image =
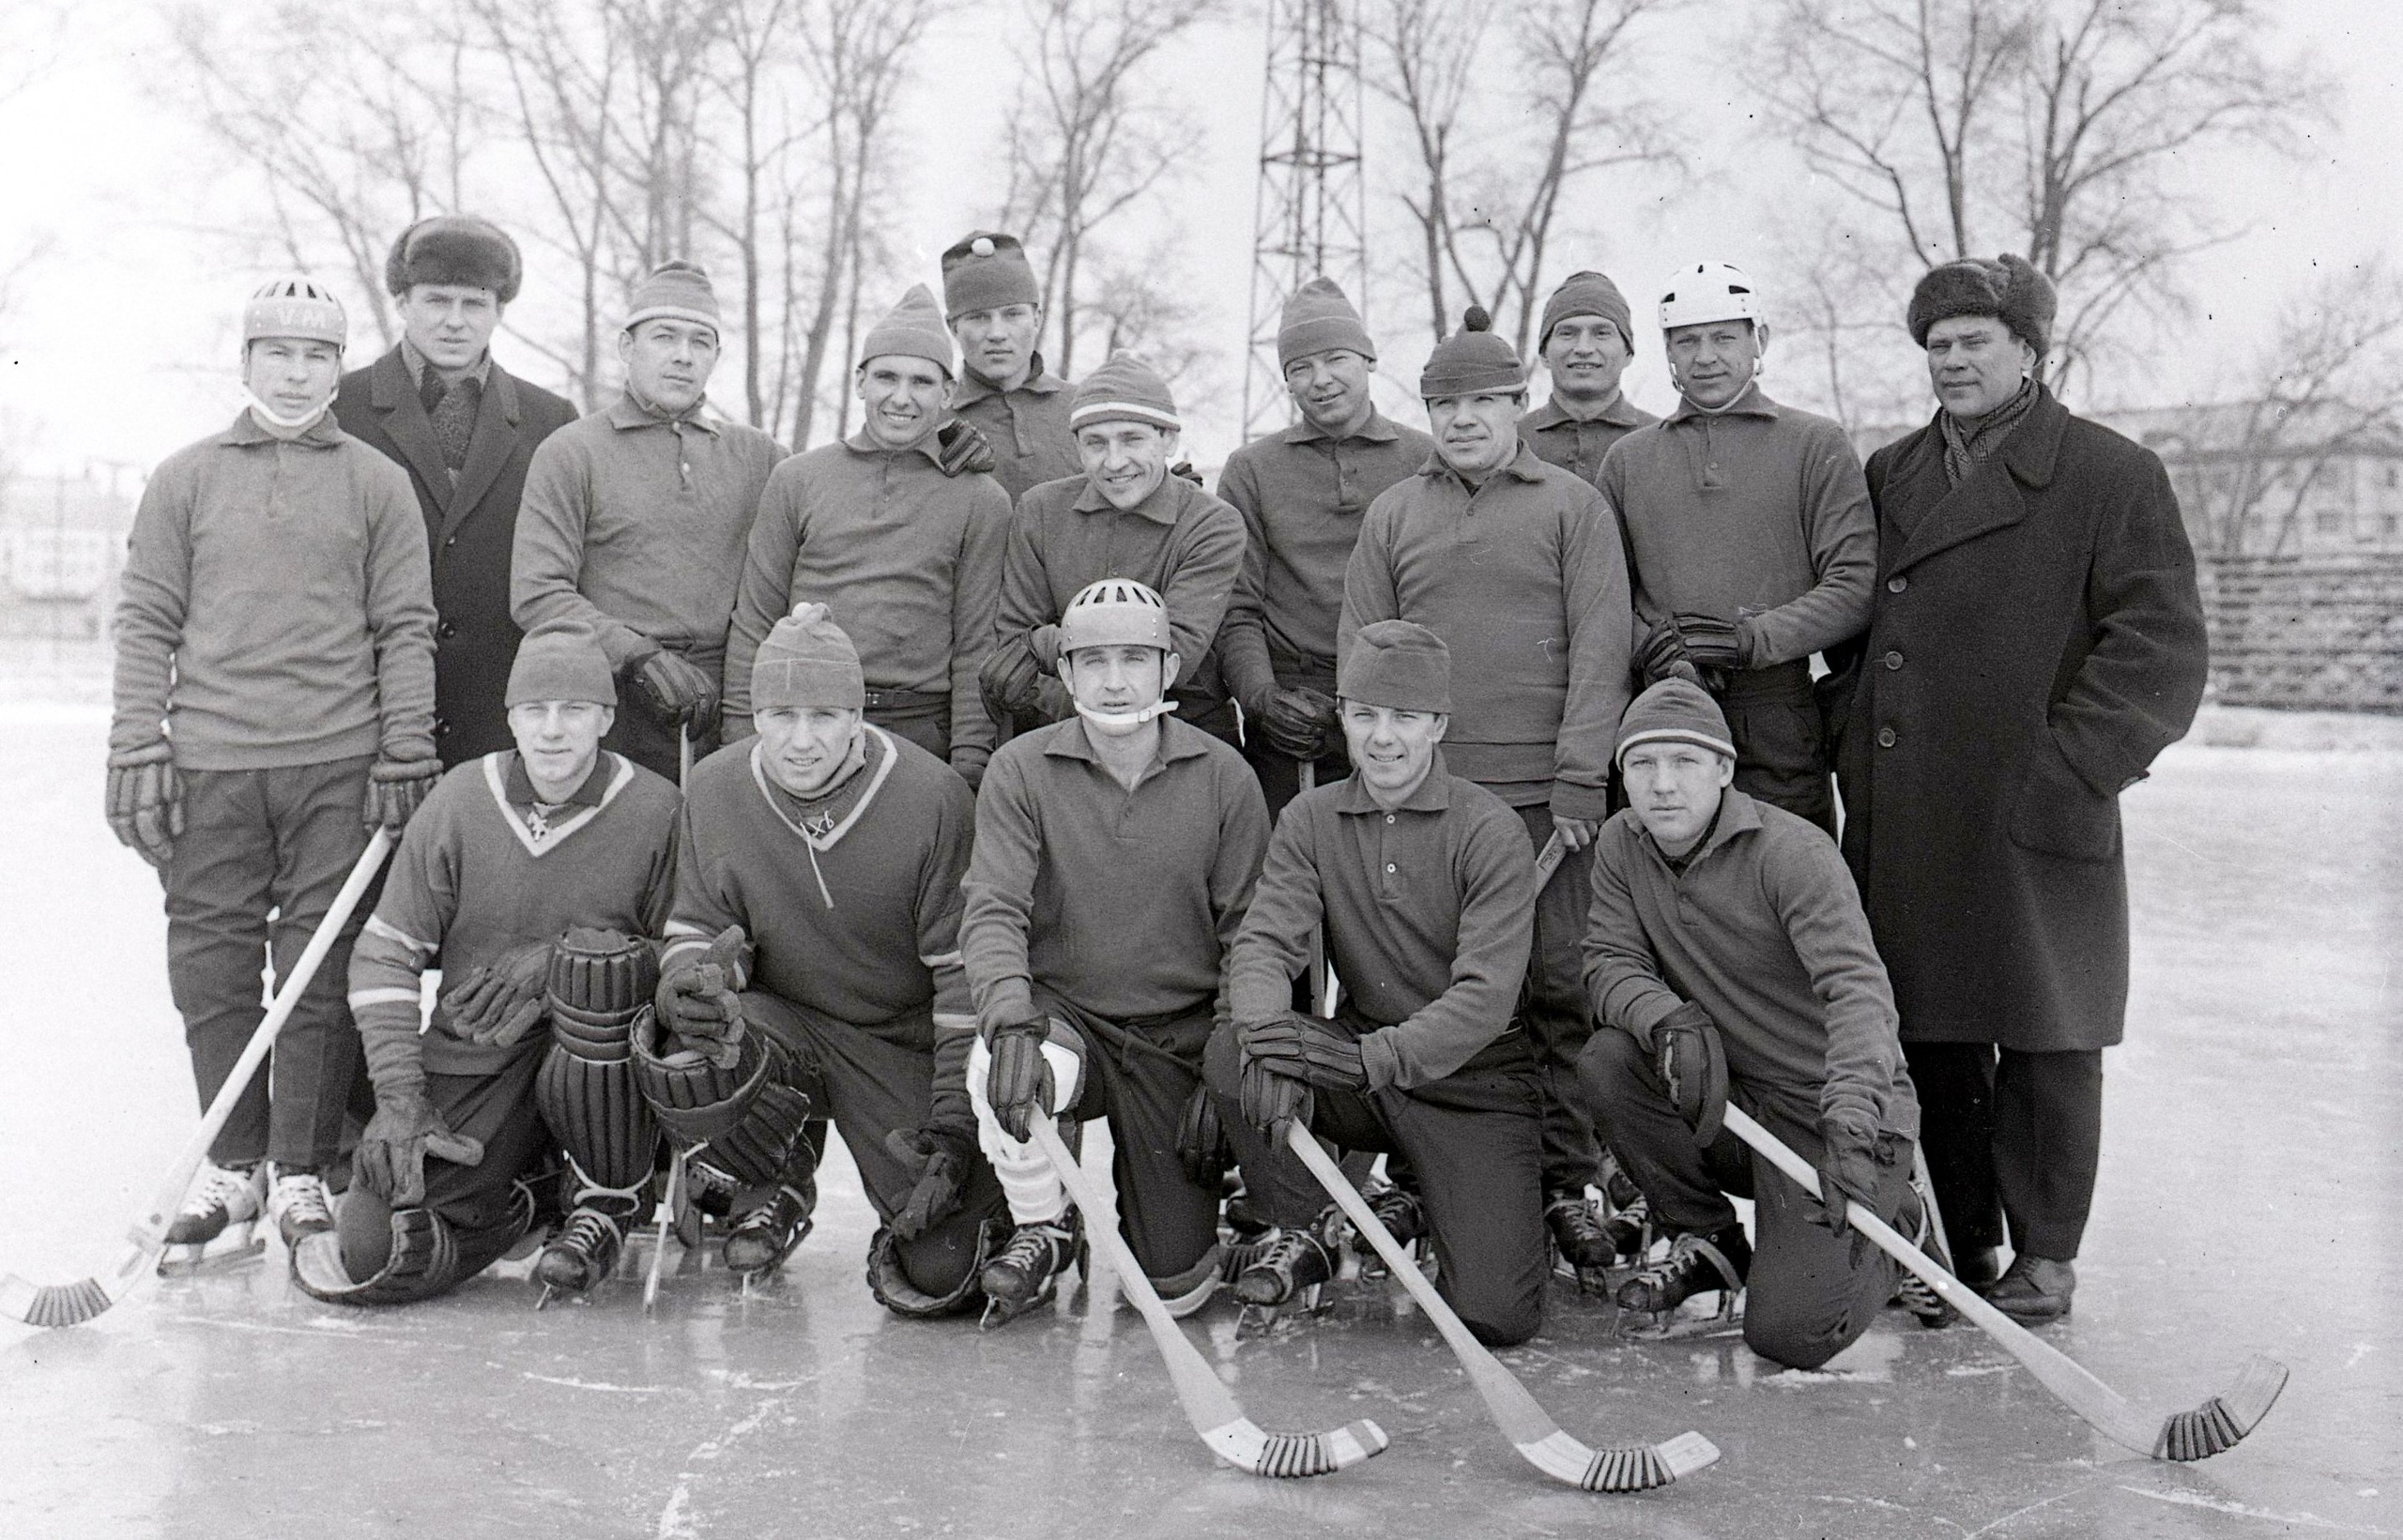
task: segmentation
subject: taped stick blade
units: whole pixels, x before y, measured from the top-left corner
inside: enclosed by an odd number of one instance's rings
[[[86,1277],[66,1285],[35,1285],[12,1273],[0,1276],[0,1314],[38,1328],[54,1329],[81,1324],[106,1311],[115,1301],[96,1278]]]
[[[2258,1355],[2248,1361],[2236,1387],[2226,1396],[2211,1396],[2198,1408],[2173,1413],[2165,1418],[2151,1453],[2153,1458],[2176,1462],[2189,1462],[2208,1458],[2235,1446],[2260,1422],[2281,1393],[2288,1375],[2284,1365]]]

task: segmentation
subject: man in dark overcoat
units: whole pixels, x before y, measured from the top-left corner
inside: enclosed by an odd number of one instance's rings
[[[1942,407],[1928,426],[1875,454],[1866,471],[1878,519],[1877,580],[1866,653],[1842,738],[1838,767],[1847,817],[1843,843],[1895,991],[1908,1066],[1924,1108],[1924,1146],[1962,1274],[2014,1318],[2035,1323],[2066,1316],[2100,1157],[2103,1049],[2121,1040],[2129,968],[2128,913],[2119,799],[2189,726],[2205,685],[2206,642],[2192,551],[2165,467],[2153,452],[2065,409],[2037,377],[2057,304],[2050,282],[2023,260],[1947,263],[1921,279],[1907,312]],[[1996,1278],[2006,1217],[2014,1258]]]
[[[407,471],[428,532],[436,612],[436,745],[446,769],[513,746],[503,696],[522,633],[510,614],[510,571],[518,508],[528,462],[538,443],[579,414],[570,402],[509,374],[490,357],[489,338],[520,288],[523,262],[512,238],[488,221],[469,216],[440,214],[405,229],[388,256],[385,278],[405,328],[401,342],[374,363],[343,377],[333,409],[340,426]]]

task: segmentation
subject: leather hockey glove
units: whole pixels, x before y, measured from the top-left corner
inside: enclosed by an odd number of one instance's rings
[[[1035,709],[1041,698],[1041,682],[1050,665],[1046,663],[1030,648],[996,648],[980,670],[979,686],[988,709],[997,720],[1006,723],[1014,714]],[[1036,632],[1050,631],[1056,643],[1056,628],[1043,627]]]
[[[1306,1014],[1290,1013],[1271,1020],[1237,1028],[1238,1043],[1245,1062],[1261,1061],[1280,1074],[1303,1080],[1317,1089],[1363,1091],[1369,1087],[1358,1038],[1340,1027]]]
[[[184,822],[180,783],[170,744],[163,740],[134,749],[111,754],[108,762],[106,802],[108,822],[116,838],[155,868],[163,870],[171,858],[175,840],[183,833]]]
[[[946,477],[955,478],[966,474],[987,474],[996,469],[997,458],[988,439],[974,424],[956,419],[940,428],[936,435],[938,465]]]
[[[1168,474],[1185,480],[1197,487],[1202,487],[1204,483],[1202,476],[1189,460],[1181,460],[1168,467]]]
[[[1652,1029],[1656,1067],[1674,1106],[1692,1130],[1697,1143],[1706,1147],[1717,1139],[1723,1120],[1728,1082],[1723,1049],[1715,1022],[1702,1007],[1688,1000]]]
[[[443,773],[443,767],[437,758],[398,760],[380,757],[371,766],[362,813],[364,826],[371,831],[381,826],[397,837]]]
[[[1637,648],[1634,663],[1647,687],[1671,678],[1677,678],[1699,686],[1702,682],[1700,672],[1688,654],[1684,640],[1675,621],[1663,620],[1652,624]]]
[[[480,1141],[452,1132],[422,1090],[409,1090],[388,1098],[379,1096],[375,1112],[359,1140],[352,1162],[357,1180],[394,1208],[421,1205],[425,1197],[424,1164],[429,1153],[460,1166],[480,1166],[485,1152]]]
[[[635,660],[629,670],[636,696],[650,713],[665,723],[688,724],[696,734],[705,732],[717,715],[719,701],[718,683],[708,672],[680,653],[660,647]]]
[[[1023,1020],[996,1024],[987,1037],[990,1061],[987,1090],[987,1099],[999,1125],[1015,1140],[1024,1142],[1030,1136],[1032,1116],[1050,1113],[1056,1093],[1054,1077],[1041,1046],[1049,1035],[1049,1021],[1039,1014]]]
[[[1196,1186],[1213,1194],[1219,1190],[1225,1171],[1232,1164],[1218,1114],[1216,1095],[1206,1084],[1196,1086],[1179,1121],[1176,1153],[1187,1177]]]
[[[1681,613],[1675,619],[1688,660],[1701,669],[1734,671],[1746,666],[1737,622],[1707,615]]]
[[[661,1021],[679,1041],[679,1046],[699,1052],[713,1067],[728,1071],[737,1065],[745,1024],[739,995],[748,979],[748,945],[741,926],[729,926],[713,938],[707,953],[696,958],[687,953],[663,974],[654,997],[654,1007]]]
[[[1241,1060],[1238,1082],[1238,1105],[1245,1121],[1259,1132],[1273,1136],[1280,1123],[1296,1119],[1307,1129],[1314,1114],[1314,1093],[1307,1081],[1286,1072],[1282,1064],[1246,1054]]]
[[[1845,1202],[1857,1202],[1875,1213],[1882,1169],[1881,1134],[1876,1118],[1863,1107],[1846,1105],[1823,1110],[1818,1124],[1824,1149],[1816,1165],[1823,1197],[1818,1212],[1810,1218],[1840,1237],[1852,1229]]]
[[[937,1126],[913,1129],[895,1129],[886,1135],[886,1150],[912,1178],[914,1184],[904,1206],[888,1221],[894,1237],[902,1241],[911,1241],[957,1212],[977,1151],[973,1137],[948,1128]]]
[[[1341,740],[1334,698],[1309,687],[1277,687],[1264,703],[1260,724],[1263,735],[1276,751],[1307,763],[1325,755],[1331,744]]]
[[[528,943],[467,971],[456,983],[444,988],[439,1002],[454,1035],[480,1045],[511,1046],[544,1019],[547,1013],[547,986],[554,944],[548,941]]]

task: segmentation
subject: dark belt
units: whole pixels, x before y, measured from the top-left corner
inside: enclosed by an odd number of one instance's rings
[[[870,689],[865,692],[865,707],[870,709],[915,709],[947,706],[951,698],[950,694],[901,689]]]
[[[1716,694],[1722,703],[1740,706],[1780,703],[1809,705],[1814,702],[1809,664],[1806,658],[1763,668],[1733,672]]]

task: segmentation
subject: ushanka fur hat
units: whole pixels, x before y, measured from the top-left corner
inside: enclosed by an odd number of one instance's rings
[[[2042,357],[2047,350],[2058,302],[2053,282],[2020,256],[2006,252],[1996,260],[1967,258],[1935,267],[1920,280],[1907,308],[1907,327],[1914,341],[1924,349],[1931,328],[1939,321],[1964,316],[1995,317]]]
[[[497,226],[482,219],[466,215],[437,215],[419,221],[406,229],[389,252],[385,272],[388,292],[398,297],[419,283],[488,289],[503,306],[515,299],[522,279],[522,258],[513,241]]]

